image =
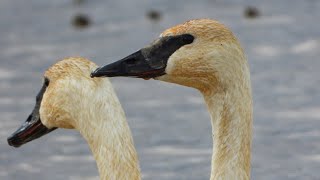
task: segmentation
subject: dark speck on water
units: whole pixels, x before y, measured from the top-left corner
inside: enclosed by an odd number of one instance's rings
[[[149,19],[153,21],[159,21],[161,19],[162,15],[163,14],[159,11],[155,10],[152,10],[148,11],[146,15],[148,19]]]
[[[72,25],[76,28],[84,28],[88,27],[91,23],[89,16],[84,14],[78,14],[74,16],[72,20]]]
[[[250,6],[246,8],[244,12],[244,16],[247,18],[253,19],[254,18],[258,18],[256,17],[260,16],[260,12],[258,8],[254,7],[250,7]]]

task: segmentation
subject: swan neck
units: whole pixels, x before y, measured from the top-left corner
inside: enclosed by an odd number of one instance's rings
[[[96,103],[89,103],[90,105],[95,104],[93,107],[88,107],[89,111],[86,111],[86,115],[79,111],[79,117],[84,119],[77,121],[81,123],[76,125],[76,129],[78,129],[89,145],[95,159],[97,165],[101,180],[111,180],[115,179],[132,180],[140,180],[140,172],[137,153],[135,149],[130,129],[128,125],[122,108],[115,94],[111,91],[102,93],[107,94],[107,97],[99,96],[102,100],[97,100]]]
[[[251,91],[250,87],[242,88],[241,86],[232,88],[234,91],[222,90],[222,91],[204,95],[206,103],[210,113],[212,126],[213,146],[211,180],[220,179],[243,179],[245,180],[250,179],[250,162],[252,127],[252,104]]]

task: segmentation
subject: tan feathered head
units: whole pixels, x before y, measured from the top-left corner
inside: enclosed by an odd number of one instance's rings
[[[146,79],[153,78],[164,81],[171,82],[204,90],[209,86],[227,86],[234,78],[234,73],[241,76],[248,69],[246,60],[242,49],[238,41],[231,31],[224,25],[214,20],[206,19],[198,19],[188,21],[184,23],[165,30],[160,36],[160,38],[156,40],[148,46],[128,56],[121,60],[103,67],[99,68],[91,74],[94,77],[106,76],[110,77],[117,76],[124,76],[144,78]]]
[[[106,81],[102,79],[90,79],[90,72],[97,67],[94,63],[86,59],[78,57],[70,57],[62,60],[53,65],[45,72],[44,77],[43,85],[36,99],[36,104],[32,112],[29,116],[27,120],[13,135],[8,138],[8,144],[17,147],[42,136],[52,131],[57,128],[76,128],[79,112],[84,106],[84,99],[93,98],[96,96],[94,92],[96,88]]]

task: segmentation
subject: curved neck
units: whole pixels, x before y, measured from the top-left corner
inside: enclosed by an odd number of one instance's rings
[[[90,98],[91,103],[83,103],[93,107],[88,107],[88,111],[84,112],[79,112],[79,118],[76,125],[76,129],[78,129],[89,145],[97,164],[101,180],[112,180],[116,179],[131,180],[137,180],[141,179],[137,153],[134,147],[131,132],[128,125],[122,108],[113,90],[109,88],[109,90],[105,89],[100,95],[96,95],[96,97],[101,99]]]
[[[213,143],[212,165],[211,176],[211,180],[220,179],[238,179],[245,180],[250,179],[250,162],[252,130],[252,101],[250,83],[249,86],[238,86],[236,85],[232,88],[225,90],[217,91],[204,94],[204,97],[211,116]]]

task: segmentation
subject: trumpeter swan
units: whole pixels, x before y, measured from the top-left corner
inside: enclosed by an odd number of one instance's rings
[[[191,20],[166,30],[161,34],[159,39],[155,41],[150,45],[132,54],[121,60],[106,66],[99,68],[91,74],[92,77],[109,76],[127,76],[145,78],[145,79],[152,78],[159,80],[178,84],[195,88],[201,92],[204,98],[211,116],[213,144],[211,179],[224,179],[228,180],[235,179],[250,179],[250,161],[252,134],[252,101],[250,75],[248,63],[239,42],[230,30],[225,26],[215,20],[205,19],[200,19],[196,20]]]
[[[8,143],[13,146],[18,147],[51,131],[57,128],[75,129],[78,130],[88,143],[96,161],[100,176],[100,179],[107,180],[136,180],[140,179],[140,172],[137,154],[135,150],[131,133],[125,117],[125,114],[109,80],[107,79],[90,79],[90,72],[98,67],[92,62],[83,58],[76,58],[72,57],[60,61],[49,68],[44,75],[44,83],[42,88],[37,97],[36,105],[33,111],[27,120],[12,136],[8,138]]]

